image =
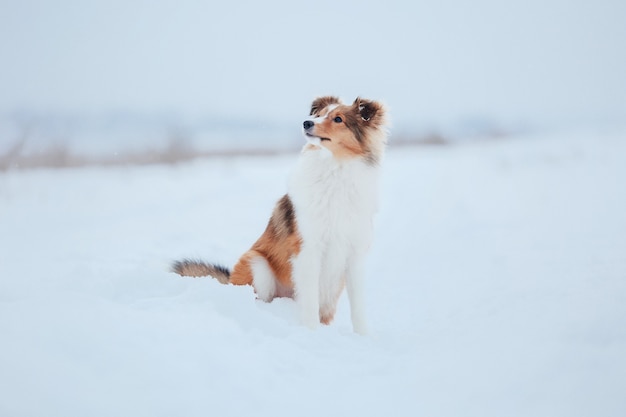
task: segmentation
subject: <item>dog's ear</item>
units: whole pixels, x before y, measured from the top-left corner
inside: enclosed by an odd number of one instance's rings
[[[318,97],[313,101],[311,106],[310,115],[315,115],[319,113],[324,108],[331,104],[341,104],[340,100],[336,97],[332,96],[325,96],[323,97]]]
[[[357,97],[353,104],[354,111],[359,114],[363,120],[368,122],[374,117],[378,114],[382,113],[382,106],[378,103],[374,101],[363,99]]]

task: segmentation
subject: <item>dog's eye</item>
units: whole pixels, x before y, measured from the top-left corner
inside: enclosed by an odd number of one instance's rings
[[[340,123],[343,121],[341,117],[338,116],[333,119],[335,121],[333,122]]]

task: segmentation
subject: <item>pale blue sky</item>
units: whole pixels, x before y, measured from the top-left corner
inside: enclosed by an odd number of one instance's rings
[[[209,2],[205,1],[40,1],[4,1],[0,2],[0,113],[26,108],[43,111],[92,112],[123,110],[146,112],[170,112],[193,118],[209,114],[235,118],[266,118],[279,122],[284,118],[300,118],[314,95],[332,93],[350,99],[357,95],[383,99],[391,106],[396,126],[437,125],[478,117],[506,123],[555,124],[586,123],[593,124],[614,123],[626,120],[626,2],[618,0],[580,1],[553,0],[497,1],[333,1],[295,2],[286,0]]]

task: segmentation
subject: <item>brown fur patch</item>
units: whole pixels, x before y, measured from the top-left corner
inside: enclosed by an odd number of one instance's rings
[[[243,254],[235,265],[231,274],[230,281],[233,285],[252,285],[253,281],[253,277],[250,262],[252,258],[260,255],[252,250],[250,250]]]
[[[310,115],[318,116],[320,113],[320,111],[332,104],[341,104],[340,100],[334,96],[325,96],[317,98],[313,101],[311,106]]]
[[[272,233],[284,237],[294,233],[296,228],[295,219],[295,211],[292,203],[288,195],[284,195],[277,203],[272,216],[269,221],[268,228],[271,228]]]
[[[277,203],[266,229],[259,239],[255,242],[251,249],[242,256],[233,269],[230,282],[236,285],[253,285],[253,279],[251,261],[256,257],[262,256],[266,259],[278,282],[285,290],[293,290],[293,283],[291,279],[292,268],[291,259],[300,252],[301,238],[298,231],[294,208],[289,196],[285,194]]]

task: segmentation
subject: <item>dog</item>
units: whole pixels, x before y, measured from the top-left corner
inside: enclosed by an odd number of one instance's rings
[[[223,284],[252,285],[258,298],[269,303],[276,297],[290,297],[295,299],[301,322],[308,327],[315,328],[321,323],[330,324],[334,317],[339,297],[346,286],[349,299],[353,330],[361,335],[368,332],[365,317],[363,280],[364,258],[372,240],[373,218],[377,210],[378,176],[387,141],[386,107],[379,102],[358,98],[351,104],[344,104],[335,96],[317,97],[312,103],[309,116],[303,123],[303,130],[306,141],[288,184],[288,191],[276,204],[265,231],[249,250],[242,255],[231,271],[224,266],[186,259],[172,263],[172,271],[182,276],[212,276]]]

